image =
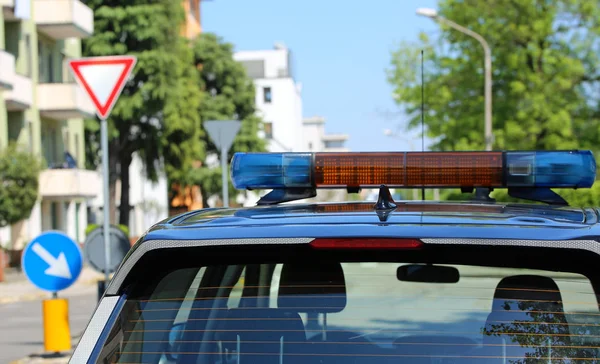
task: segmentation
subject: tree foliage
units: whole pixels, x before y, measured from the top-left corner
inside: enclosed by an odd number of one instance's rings
[[[231,158],[234,152],[259,151],[264,151],[266,147],[264,140],[258,137],[258,133],[262,125],[260,118],[255,115],[255,90],[252,81],[246,74],[244,67],[233,58],[233,45],[224,41],[216,35],[211,33],[203,33],[193,41],[192,50],[197,72],[197,86],[201,92],[198,106],[195,110],[202,122],[209,120],[241,120],[242,126],[229,151],[228,157]],[[181,170],[173,169],[170,178],[180,183],[197,185],[201,187],[202,194],[205,201],[210,195],[221,194],[221,170],[206,163],[206,157],[212,155],[218,155],[218,150],[201,126],[198,130],[196,144],[204,148],[203,161],[201,168]]]
[[[16,144],[12,144],[0,152],[0,227],[9,226],[28,217],[38,198],[38,179],[42,166],[40,161],[30,153],[20,150]]]
[[[121,224],[128,225],[129,215],[129,167],[134,153],[138,153],[144,160],[146,175],[152,179],[156,179],[158,170],[162,165],[162,156],[168,158],[171,165],[184,166],[187,156],[180,148],[188,144],[185,136],[195,137],[199,119],[191,111],[197,106],[198,94],[195,90],[192,56],[179,32],[185,15],[180,2],[168,0],[91,0],[86,3],[94,10],[95,31],[93,36],[84,40],[83,49],[84,56],[131,55],[137,56],[137,64],[109,118],[109,153],[111,204],[114,200],[116,180],[120,177],[122,185],[119,220]],[[88,166],[93,167],[98,164],[99,128],[97,120],[87,120],[86,126]],[[194,151],[198,152],[199,148],[195,146]]]
[[[494,150],[552,150],[583,148],[600,151],[600,23],[600,9],[594,1],[560,0],[442,0],[439,4],[439,15],[479,33],[490,44],[493,62],[493,118]],[[424,99],[426,134],[435,140],[433,150],[482,150],[484,146],[484,104],[483,49],[476,40],[445,25],[440,20],[441,34],[438,40],[432,40],[425,34],[421,34],[419,42],[403,44],[393,52],[388,79],[394,90],[395,101],[410,117],[408,128],[419,126],[421,105],[420,52],[424,51],[425,64]],[[593,198],[591,191],[576,191],[578,203],[591,203]],[[576,199],[569,190],[566,197]]]
[[[597,140],[599,95],[595,92],[600,86],[600,41],[598,37],[600,18],[600,9],[591,2],[580,2],[572,0],[495,0],[483,2],[478,1],[443,0],[439,5],[441,16],[467,27],[483,36],[491,46],[493,58],[493,127],[496,149],[559,149],[576,147]],[[483,149],[484,143],[483,51],[477,40],[441,24],[443,31],[438,43],[434,43],[423,33],[419,44],[404,44],[393,53],[389,81],[393,85],[395,100],[411,116],[410,127],[418,126],[421,103],[421,89],[418,57],[422,48],[425,55],[425,102],[427,131],[430,137],[439,139],[434,149],[449,150]]]

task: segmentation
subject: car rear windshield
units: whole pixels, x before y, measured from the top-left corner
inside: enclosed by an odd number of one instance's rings
[[[600,357],[600,310],[596,293],[597,279],[590,274],[576,273],[574,267],[591,266],[593,260],[577,260],[554,249],[550,252],[536,249],[468,252],[458,265],[450,255],[394,251],[371,253],[362,251],[326,252],[289,250],[278,255],[276,249],[250,254],[231,247],[214,256],[200,248],[185,251],[180,265],[169,259],[169,268],[161,268],[160,264],[140,262],[143,274],[128,284],[126,300],[104,343],[98,363],[196,363],[200,364],[293,363],[453,363],[476,362],[520,363],[541,362],[548,363],[597,362]],[[514,260],[501,267],[491,265],[503,260]],[[169,252],[161,252],[164,262]],[[494,254],[494,259],[486,258],[488,253]]]

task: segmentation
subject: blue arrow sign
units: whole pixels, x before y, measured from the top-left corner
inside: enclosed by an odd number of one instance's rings
[[[83,264],[83,259],[80,247],[68,236],[62,232],[50,231],[42,234],[33,240],[25,249],[23,253],[22,262],[23,269],[29,281],[40,289],[52,292],[57,292],[65,289],[72,285],[77,279],[81,272]]]

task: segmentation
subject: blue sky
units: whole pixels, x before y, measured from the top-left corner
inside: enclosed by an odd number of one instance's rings
[[[407,118],[398,113],[391,96],[392,89],[386,81],[385,70],[390,62],[390,53],[401,40],[416,40],[419,32],[437,33],[438,27],[432,20],[417,16],[414,11],[419,7],[436,7],[437,0],[378,0],[374,1],[342,0],[216,0],[202,2],[202,22],[204,31],[216,33],[235,45],[236,50],[272,49],[275,42],[283,42],[294,53],[296,78],[303,86],[303,117],[319,115],[327,119],[326,129],[328,133],[346,133],[350,135],[348,146],[355,151],[409,150],[408,144],[402,140],[384,136],[382,130],[386,128],[402,130]],[[420,146],[420,140],[415,140],[416,147]]]

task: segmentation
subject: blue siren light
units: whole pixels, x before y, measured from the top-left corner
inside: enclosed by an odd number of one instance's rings
[[[236,153],[233,158],[231,167],[232,171],[232,180],[233,184],[236,189],[275,189],[311,187],[312,153]]]
[[[481,187],[497,188],[522,187],[557,188],[588,188],[593,185],[596,175],[596,163],[592,151],[526,151],[524,152],[409,152],[329,153],[236,153],[233,158],[231,168],[231,178],[236,189],[338,188],[359,187],[377,187],[383,184],[395,188],[412,188],[419,187],[442,188]]]
[[[592,186],[596,177],[596,164],[595,159],[591,151],[560,152],[546,151],[538,151],[534,152],[506,152],[507,176],[507,187],[537,187],[558,188],[562,187],[567,188],[588,188]]]

